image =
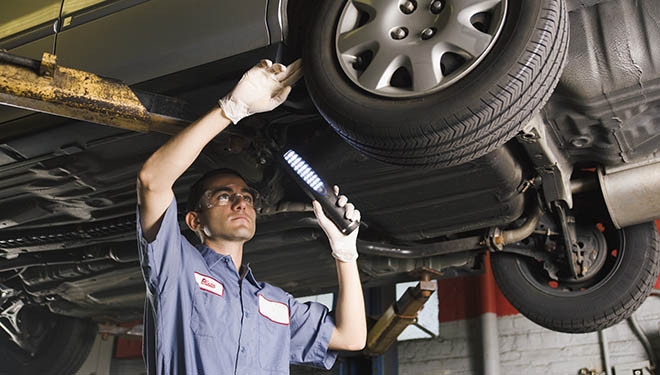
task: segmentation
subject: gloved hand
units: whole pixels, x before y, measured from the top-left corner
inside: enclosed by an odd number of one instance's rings
[[[233,90],[219,101],[219,105],[223,110],[226,116],[235,124],[245,117],[255,113],[270,111],[285,101],[291,90],[291,86],[303,75],[301,59],[296,60],[287,67],[281,64],[274,64],[269,60],[265,59],[246,72]]]
[[[319,222],[321,227],[328,237],[332,252],[333,257],[342,262],[354,262],[358,257],[357,249],[356,245],[359,228],[356,229],[351,233],[347,235],[343,234],[331,220],[325,215],[321,206],[317,201],[313,201],[314,212]],[[354,221],[360,221],[361,216],[359,210],[356,209],[352,203],[348,203],[347,197],[343,195],[339,196],[339,186],[334,186],[335,195],[338,195],[338,203],[339,207],[345,207],[346,212],[345,215],[346,218]]]

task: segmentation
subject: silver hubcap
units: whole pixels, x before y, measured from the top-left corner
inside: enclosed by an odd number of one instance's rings
[[[375,94],[388,97],[411,97],[424,95],[444,89],[457,81],[474,69],[490,50],[497,39],[504,24],[507,5],[507,0],[349,0],[344,8],[339,20],[335,41],[336,52],[343,71],[358,87]]]

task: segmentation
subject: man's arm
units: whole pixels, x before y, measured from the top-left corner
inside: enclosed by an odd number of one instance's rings
[[[161,219],[173,197],[172,185],[194,161],[205,146],[209,142],[232,122],[236,123],[242,118],[254,113],[270,111],[286,100],[292,85],[302,74],[300,59],[293,63],[287,68],[279,64],[273,64],[267,60],[263,60],[247,72],[232,91],[220,101],[220,107],[214,109],[172,138],[149,158],[138,174],[137,189],[141,223],[145,239],[150,242],[154,240],[159,228]]]
[[[335,326],[327,349],[336,350],[349,350],[354,351],[363,349],[366,343],[367,332],[364,299],[356,261],[358,252],[356,247],[358,228],[348,235],[342,234],[335,224],[325,216],[319,203],[313,202],[314,210],[322,228],[328,237],[336,261],[339,287],[335,315]],[[360,214],[351,203],[347,203],[346,196],[339,196],[338,205],[346,208],[346,218],[358,221],[360,220]],[[339,190],[335,186],[335,193],[338,194]]]
[[[343,262],[336,260],[339,285],[338,301],[336,305],[335,320],[336,325],[330,340],[328,348],[332,350],[346,350],[355,351],[363,349],[366,343],[366,339],[367,335],[364,300],[356,262]]]
[[[209,142],[221,131],[227,127],[231,122],[225,115],[222,109],[218,107],[213,109],[207,114],[183,130],[158,149],[144,164],[138,176],[137,189],[141,223],[145,239],[149,242],[153,241],[159,228],[160,219],[170,203],[173,197],[172,187],[174,183],[194,161],[205,146]]]

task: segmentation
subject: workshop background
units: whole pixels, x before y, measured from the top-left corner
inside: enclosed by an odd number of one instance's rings
[[[371,375],[462,375],[485,374],[485,368],[491,369],[499,363],[499,374],[624,375],[651,375],[660,346],[660,278],[656,281],[654,293],[631,318],[600,332],[581,334],[565,334],[546,329],[532,322],[517,312],[502,295],[494,280],[487,260],[486,271],[483,275],[437,280],[438,288],[419,315],[418,322],[421,328],[411,325],[400,336],[397,345],[381,358],[375,358],[371,364]],[[77,375],[131,375],[145,374],[141,353],[141,341],[139,337],[119,337],[98,335],[88,359]],[[300,366],[291,366],[291,375],[342,374],[359,359],[340,357],[331,372]],[[314,300],[332,306],[332,294],[300,298],[301,301]],[[413,282],[396,285],[396,294],[398,299],[408,287],[417,284]],[[362,372],[369,374],[362,363]],[[660,220],[656,224],[660,230]]]

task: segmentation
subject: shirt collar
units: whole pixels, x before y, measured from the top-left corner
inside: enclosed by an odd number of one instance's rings
[[[218,262],[222,261],[228,263],[232,261],[231,256],[227,255],[220,254],[203,244],[196,246],[210,269],[214,267]],[[242,272],[246,272],[245,277],[252,284],[259,289],[262,289],[264,285],[256,280],[254,276],[248,263],[241,266]],[[243,271],[244,267],[247,271]],[[240,277],[241,272],[239,272]]]
[[[223,255],[216,252],[204,244],[201,244],[196,246],[210,269],[217,263],[217,262],[230,257],[229,255]]]
[[[246,279],[256,287],[259,289],[262,289],[264,285],[256,280],[251,270],[249,263],[241,266],[245,269],[243,271],[244,273],[246,269],[245,279]]]

